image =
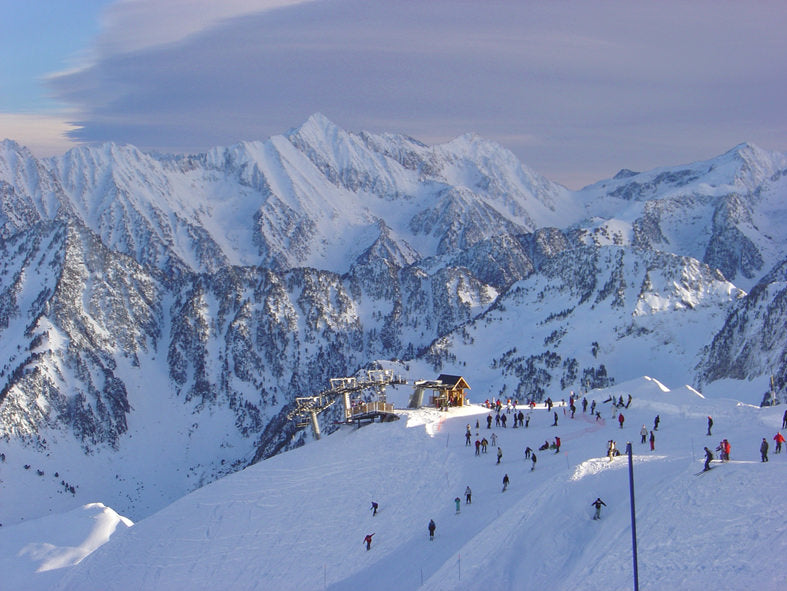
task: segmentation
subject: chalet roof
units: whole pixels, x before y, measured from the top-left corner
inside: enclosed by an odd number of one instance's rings
[[[470,388],[466,380],[461,376],[446,374],[440,374],[437,379],[438,381],[456,388],[463,388],[470,389]]]

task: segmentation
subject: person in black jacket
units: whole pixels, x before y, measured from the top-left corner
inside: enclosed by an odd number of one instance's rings
[[[768,453],[769,445],[765,437],[763,437],[762,442],[760,447],[761,459],[762,462],[768,462]]]
[[[600,519],[600,515],[601,507],[607,505],[599,498],[597,498],[591,505],[595,507],[595,513],[593,519],[596,520]]]
[[[710,449],[706,446],[705,448],[704,446],[705,456],[705,462],[703,471],[707,471],[711,468],[710,467],[709,465],[713,458],[713,455]]]
[[[435,523],[433,519],[430,519],[428,526],[429,535],[429,539],[432,540],[434,539],[434,534],[436,527]]]

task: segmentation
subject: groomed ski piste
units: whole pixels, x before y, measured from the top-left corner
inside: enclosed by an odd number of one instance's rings
[[[623,452],[629,440],[633,448],[639,583],[641,589],[774,591],[787,588],[787,509],[784,500],[787,471],[787,451],[775,455],[773,437],[780,429],[785,406],[762,408],[727,399],[707,399],[687,386],[670,390],[652,378],[643,378],[590,394],[603,418],[598,420],[578,408],[574,420],[558,406],[559,422],[541,406],[533,411],[528,428],[486,428],[487,409],[477,403],[443,412],[427,408],[399,412],[403,420],[343,429],[320,440],[255,465],[198,490],[131,526],[104,506],[92,505],[69,513],[0,529],[4,589],[145,590],[256,589],[281,590],[613,590],[634,588],[628,460],[624,454],[609,461],[605,452],[611,438]],[[714,450],[724,437],[731,442],[731,460],[700,476],[706,446]],[[463,436],[469,423],[474,440],[495,433],[504,456],[498,466],[495,445],[477,457]],[[607,397],[633,395],[621,429]],[[639,440],[642,424],[652,431],[655,415],[661,416],[653,451]],[[536,450],[556,435],[562,439],[560,452]],[[535,449],[539,459],[533,472],[523,453],[526,446]],[[761,463],[759,449],[763,436],[770,443],[769,462]],[[407,405],[405,390],[388,395],[399,408]],[[599,522],[592,519],[596,496],[605,502]],[[437,526],[434,542],[429,540],[427,525],[432,518]],[[706,436],[707,415],[714,418],[713,436]],[[472,504],[465,504],[464,490],[472,488]],[[502,492],[503,475],[510,475],[509,490]],[[370,551],[362,540],[374,532]],[[376,517],[370,509],[372,500],[380,505]],[[461,497],[459,514],[455,509],[454,498]]]

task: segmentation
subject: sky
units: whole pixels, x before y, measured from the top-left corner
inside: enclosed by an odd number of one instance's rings
[[[224,0],[38,0],[34,2],[0,1],[0,137],[14,139],[39,156],[57,155],[78,144],[111,141],[164,152],[197,152],[246,140],[263,140],[297,126],[318,111],[346,130],[403,133],[432,145],[471,131],[511,149],[526,166],[573,189],[614,175],[621,168],[641,170],[708,159],[746,140],[768,150],[787,151],[787,38],[787,9],[783,2],[530,2],[447,0]]]

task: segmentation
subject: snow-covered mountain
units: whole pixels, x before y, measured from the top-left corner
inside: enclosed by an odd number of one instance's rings
[[[395,134],[348,133],[318,114],[298,128],[263,142],[246,142],[192,156],[145,154],[133,147],[109,144],[72,150],[60,157],[39,160],[11,140],[0,143],[0,431],[5,462],[0,462],[0,522],[8,525],[98,500],[136,521],[189,491],[312,437],[287,418],[295,397],[324,390],[330,378],[352,375],[364,368],[394,363],[409,379],[432,378],[441,372],[467,374],[477,397],[505,395],[562,398],[569,394],[657,373],[673,387],[689,383],[710,397],[733,394],[747,402],[759,403],[773,375],[777,399],[784,400],[787,380],[786,283],[787,157],[744,144],[712,160],[640,173],[628,171],[575,192],[537,175],[500,146],[470,134],[435,147]],[[327,414],[325,432],[337,429]]]
[[[477,404],[442,412],[431,409],[400,411],[401,421],[357,427],[348,426],[319,441],[279,455],[199,489],[129,527],[106,508],[94,506],[0,529],[0,558],[7,588],[111,591],[138,588],[167,591],[223,589],[332,590],[507,590],[630,589],[634,586],[627,440],[632,444],[639,589],[738,590],[778,591],[787,583],[781,557],[787,549],[787,508],[780,501],[787,468],[786,453],[775,454],[772,438],[781,423],[784,406],[760,408],[730,399],[708,399],[686,386],[671,390],[653,378],[642,378],[588,393],[588,412],[579,407],[574,418],[558,405],[559,425],[553,428],[553,415],[541,405],[529,413],[528,428],[485,428],[488,410]],[[465,443],[465,427],[470,424],[472,439],[497,437],[489,452],[477,455]],[[616,409],[626,420],[621,428],[607,399],[632,394],[629,408]],[[404,407],[410,388],[389,388],[389,399]],[[731,442],[730,462],[722,463],[715,448],[723,438]],[[764,436],[771,443],[768,463],[760,462],[759,445]],[[610,459],[605,454],[608,440],[615,440],[624,455]],[[716,455],[709,472],[702,474],[705,445]],[[560,452],[537,450],[544,440],[551,441],[561,438]],[[599,520],[594,520],[592,502],[599,496],[604,503]],[[527,446],[536,451],[536,467],[522,455]],[[655,443],[640,443],[643,424]],[[435,539],[430,542],[426,524],[436,521]],[[715,419],[711,438],[706,435],[707,415]],[[367,534],[374,534],[368,552],[362,543]],[[502,479],[507,473],[511,485],[502,493]],[[601,418],[589,415],[594,400]],[[371,500],[379,504],[377,516],[371,512]],[[466,503],[465,488],[471,488],[471,503]],[[504,454],[496,464],[497,446]]]

